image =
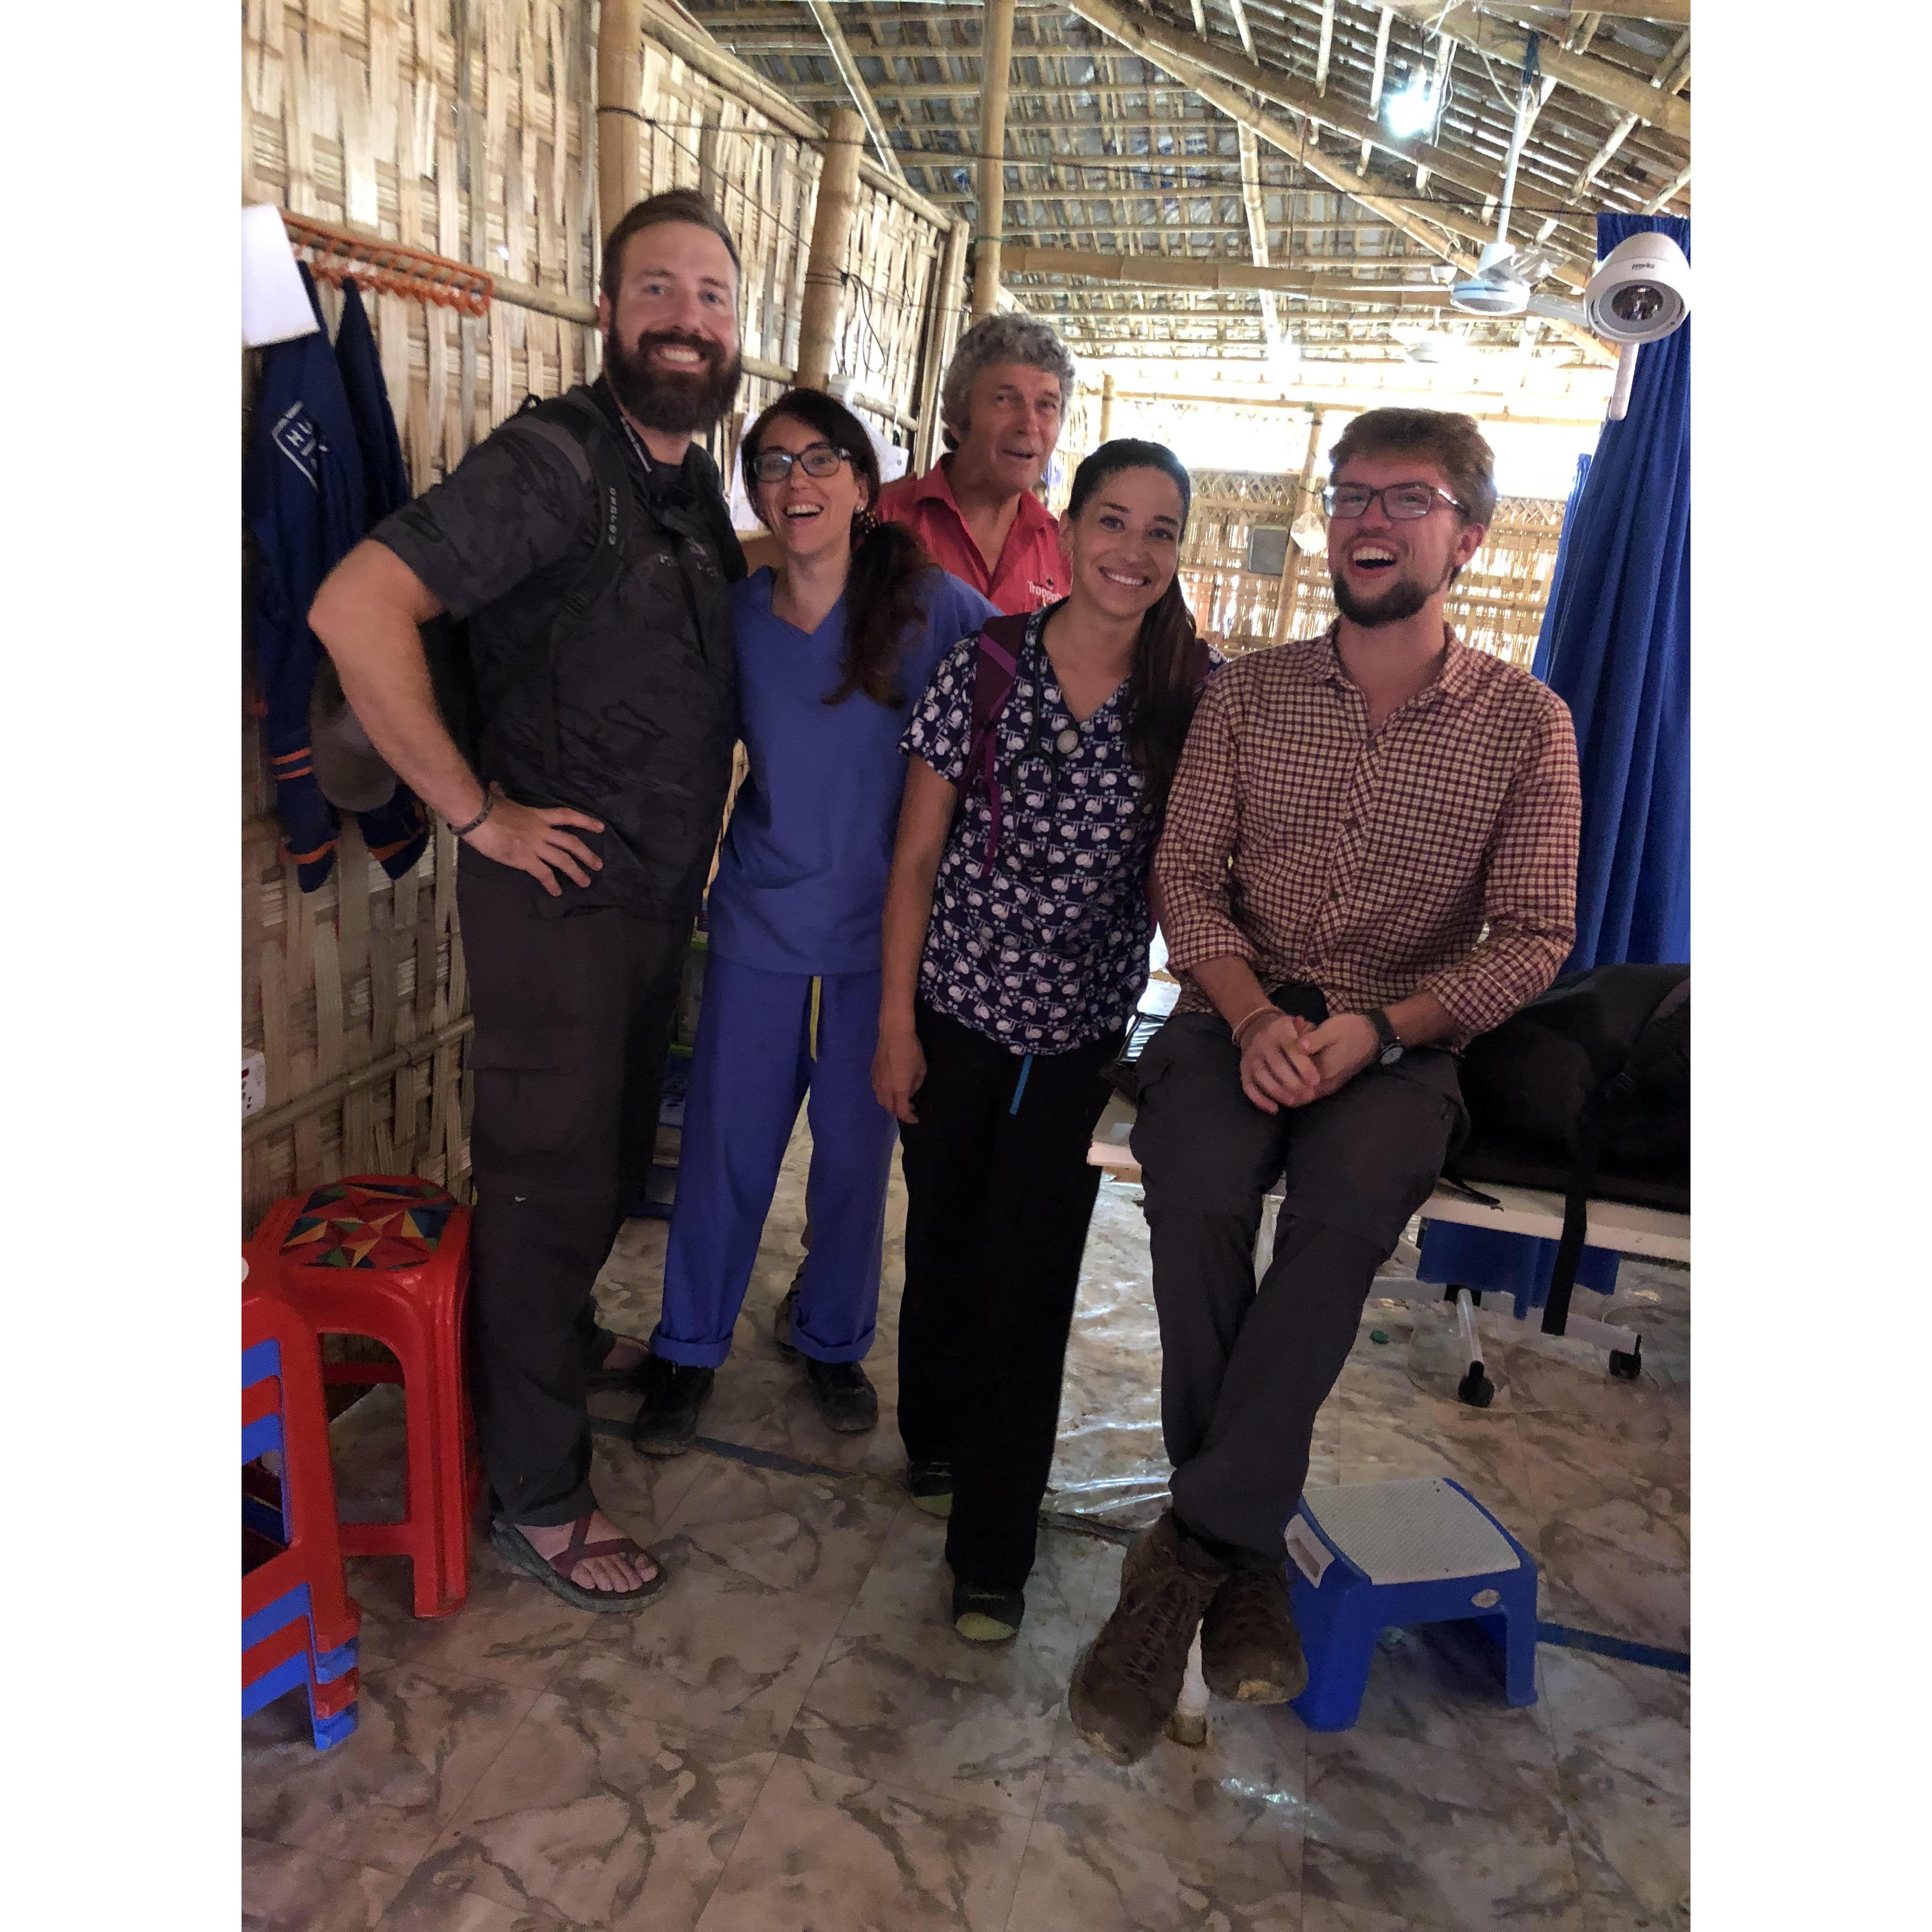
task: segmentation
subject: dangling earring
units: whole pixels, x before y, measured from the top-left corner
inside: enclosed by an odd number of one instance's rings
[[[869,506],[860,512],[854,520],[854,543],[862,542],[880,528],[880,520]]]

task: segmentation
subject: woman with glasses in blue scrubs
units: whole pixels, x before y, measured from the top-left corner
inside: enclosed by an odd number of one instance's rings
[[[813,1144],[808,1186],[811,1250],[777,1325],[802,1363],[820,1415],[834,1430],[858,1433],[877,1425],[878,1399],[860,1364],[873,1342],[895,1118],[874,1097],[870,1078],[880,1000],[880,917],[906,768],[899,739],[940,656],[995,613],[986,598],[938,568],[909,531],[874,517],[882,478],[870,436],[852,412],[823,393],[795,389],[765,410],[744,436],[740,456],[748,498],[778,547],[777,565],[754,572],[733,590],[742,739],[748,760],[710,891],[705,992],[687,1096],[660,1318],[640,1376],[643,1395],[632,1441],[644,1454],[676,1456],[690,1445],[716,1368],[726,1359],[799,1106],[806,1102]]]

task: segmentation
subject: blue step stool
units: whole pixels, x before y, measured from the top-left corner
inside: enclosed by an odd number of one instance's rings
[[[1533,1558],[1466,1490],[1448,1478],[1426,1478],[1306,1490],[1283,1534],[1291,1559],[1291,1604],[1309,1664],[1309,1684],[1292,1706],[1312,1730],[1346,1730],[1357,1721],[1379,1633],[1385,1629],[1466,1619],[1480,1623],[1502,1650],[1507,1701],[1514,1707],[1534,1705],[1538,1574]]]

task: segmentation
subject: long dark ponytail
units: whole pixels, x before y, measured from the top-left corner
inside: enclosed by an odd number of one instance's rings
[[[760,414],[743,436],[739,455],[747,495],[755,507],[759,486],[752,470],[764,435],[772,422],[783,417],[800,422],[844,452],[868,488],[868,506],[852,520],[853,552],[846,590],[847,623],[839,685],[823,702],[837,705],[856,691],[889,709],[904,701],[897,675],[899,657],[912,628],[922,616],[919,594],[922,580],[937,566],[916,536],[904,526],[881,520],[875,514],[883,482],[872,442],[861,421],[847,407],[821,392],[796,388],[782,394]]]
[[[1161,597],[1142,616],[1127,683],[1125,710],[1127,747],[1134,764],[1144,775],[1146,802],[1156,820],[1162,815],[1198,695],[1205,656],[1197,644],[1196,626],[1177,574]],[[1098,488],[1109,478],[1129,470],[1154,469],[1174,482],[1180,498],[1182,535],[1191,505],[1191,480],[1184,464],[1164,445],[1126,437],[1108,442],[1087,457],[1075,472],[1065,516],[1076,520]]]

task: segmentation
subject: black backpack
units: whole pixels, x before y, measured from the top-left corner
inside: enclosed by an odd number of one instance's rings
[[[600,539],[560,605],[546,635],[518,667],[512,681],[518,682],[554,662],[558,644],[607,591],[622,569],[634,519],[634,498],[623,454],[601,411],[586,398],[573,392],[547,399],[527,394],[512,421],[529,419],[569,437],[588,461],[600,501]],[[433,686],[446,728],[473,770],[479,771],[482,722],[466,623],[445,614],[419,627]],[[547,703],[545,764],[554,770],[556,762],[554,711]],[[544,683],[547,700],[553,696],[548,676]]]
[[[1546,1333],[1562,1334],[1586,1229],[1588,1199],[1604,1198],[1680,1212],[1690,1210],[1690,970],[1688,964],[1610,964],[1565,976],[1498,1028],[1473,1041],[1463,1054],[1460,1083],[1470,1121],[1470,1136],[1449,1163],[1449,1178],[1462,1186],[1484,1180],[1562,1192],[1565,1201],[1564,1225],[1542,1324]]]

